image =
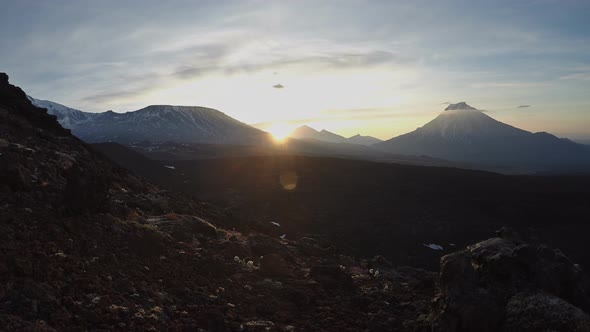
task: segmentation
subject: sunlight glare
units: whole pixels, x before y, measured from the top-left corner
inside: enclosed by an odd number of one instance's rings
[[[295,128],[291,125],[283,123],[275,123],[270,127],[266,130],[270,133],[271,133],[275,140],[279,141],[283,141],[286,138],[292,133]]]

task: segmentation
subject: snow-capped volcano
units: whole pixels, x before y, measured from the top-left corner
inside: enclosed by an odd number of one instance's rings
[[[433,136],[439,136],[448,140],[461,140],[464,138],[476,137],[503,138],[526,135],[531,133],[503,123],[492,118],[480,111],[464,102],[456,104],[451,104],[437,117],[422,127],[417,129],[422,135]]]
[[[117,113],[110,111],[99,113],[91,113],[79,111],[53,102],[38,100],[30,97],[31,102],[40,107],[47,108],[49,113],[57,116],[61,125],[73,131],[71,132],[86,142],[108,142],[129,143],[142,141],[161,142],[232,144],[249,144],[266,142],[268,134],[230,117],[219,111],[210,108],[189,106],[153,105],[136,111],[123,113]]]
[[[503,166],[537,166],[541,167],[568,166],[576,166],[590,163],[590,150],[586,147],[566,139],[562,139],[547,133],[532,133],[509,125],[496,120],[464,102],[456,104],[451,104],[440,114],[436,118],[414,131],[374,145],[374,147],[393,153],[409,155],[422,155],[456,161],[461,161]]]

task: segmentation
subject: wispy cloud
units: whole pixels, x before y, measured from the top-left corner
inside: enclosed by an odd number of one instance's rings
[[[108,91],[102,92],[97,93],[86,96],[81,99],[86,102],[101,104],[108,102],[115,102],[118,100],[141,96],[149,91],[149,88],[138,88],[131,90]]]
[[[470,85],[474,88],[480,89],[489,88],[527,88],[544,87],[551,86],[552,83],[548,82],[487,82],[485,83],[474,83]]]
[[[578,72],[580,73],[576,73],[570,74],[560,77],[560,80],[573,80],[590,81],[590,72]]]
[[[308,40],[285,43],[276,43],[269,41],[260,45],[258,41],[255,45],[246,45],[232,49],[226,49],[223,54],[204,57],[196,57],[192,64],[185,64],[176,68],[172,74],[173,76],[184,79],[192,79],[214,74],[229,75],[240,73],[253,73],[263,71],[270,71],[274,72],[289,68],[305,68],[317,70],[331,70],[366,69],[375,66],[385,65],[396,66],[405,66],[417,62],[417,59],[387,50],[370,50],[342,45],[327,41]],[[186,52],[182,50],[178,52]]]

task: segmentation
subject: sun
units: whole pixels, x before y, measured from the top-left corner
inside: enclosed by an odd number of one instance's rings
[[[266,130],[273,136],[273,138],[277,141],[282,141],[286,138],[292,133],[294,129],[292,125],[290,125],[283,123],[276,123],[272,125]]]

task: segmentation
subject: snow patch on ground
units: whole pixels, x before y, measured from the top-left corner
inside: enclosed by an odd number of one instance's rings
[[[444,250],[444,248],[440,245],[432,243],[428,244],[424,244],[423,242],[423,246],[427,247],[434,250]]]

